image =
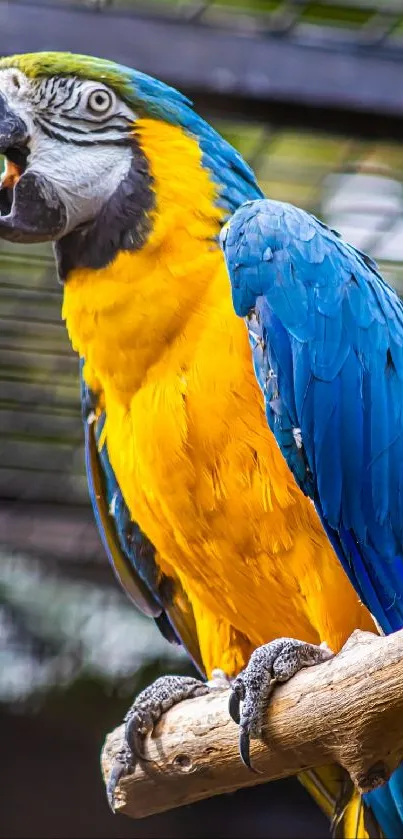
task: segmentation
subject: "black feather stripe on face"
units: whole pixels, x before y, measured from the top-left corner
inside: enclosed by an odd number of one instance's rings
[[[55,243],[54,247],[60,281],[65,281],[72,270],[76,268],[87,268],[98,269],[106,267],[120,251],[134,251],[140,249],[146,241],[151,229],[150,213],[155,205],[155,195],[153,189],[153,181],[147,159],[134,137],[131,137],[132,153],[132,161],[128,174],[121,182],[97,217],[87,224],[77,228]]]
[[[46,135],[58,141],[80,145],[86,145],[94,142],[94,134],[98,145],[126,142],[128,136],[132,131],[133,119],[116,98],[114,93],[104,86],[103,91],[111,96],[111,110],[106,114],[90,112],[86,106],[87,82],[74,78],[53,77],[39,80],[36,84],[32,98],[32,102],[36,107],[34,122]]]
[[[33,122],[50,138],[58,141],[81,146],[130,144],[132,139],[132,125],[118,126],[115,125],[103,130],[104,136],[97,136],[101,129],[97,128],[90,131],[87,129],[81,130],[69,125],[66,131],[66,126],[42,118],[36,117]],[[78,132],[81,138],[76,137]],[[115,129],[113,132],[109,129]]]

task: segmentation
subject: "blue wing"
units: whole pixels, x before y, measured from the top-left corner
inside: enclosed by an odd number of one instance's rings
[[[384,282],[372,260],[341,240],[339,235],[308,214],[289,205],[267,200],[256,200],[240,207],[223,230],[221,240],[231,281],[234,306],[238,315],[246,318],[257,379],[263,391],[268,423],[300,487],[314,502],[330,540],[358,594],[386,633],[403,627],[403,305],[394,291]],[[365,795],[387,839],[403,836],[403,763],[384,786]]]
[[[82,410],[85,430],[85,450],[86,468],[89,492],[97,526],[110,563],[120,583],[136,606],[146,615],[154,619],[164,637],[172,643],[182,643],[201,673],[203,669],[192,608],[178,579],[169,578],[162,574],[158,565],[155,548],[131,517],[110,463],[106,444],[101,437],[106,418],[105,413],[97,411],[97,397],[87,386],[82,375],[83,361],[81,361],[80,368]]]
[[[333,546],[357,591],[386,633],[403,627],[403,306],[397,295],[383,280],[372,260],[341,240],[337,234],[310,215],[287,204],[266,200],[245,203],[232,217],[221,238],[232,286],[233,302],[237,314],[246,318],[257,378],[264,393],[268,423],[299,485],[314,501]]]

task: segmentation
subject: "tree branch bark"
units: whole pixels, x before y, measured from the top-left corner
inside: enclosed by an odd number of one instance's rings
[[[304,769],[335,762],[343,766],[362,793],[384,783],[403,758],[403,630],[387,637],[378,637],[369,633],[355,632],[338,655],[324,664],[301,671],[288,684],[277,687],[270,703],[263,742],[253,741],[251,752],[253,764],[262,774],[253,774],[242,765],[238,751],[238,729],[228,715],[228,691],[217,692],[181,703],[165,715],[145,744],[145,752],[150,761],[136,767],[135,773],[119,782],[116,797],[116,810],[134,818],[141,818],[219,794],[294,774]],[[108,778],[114,757],[122,744],[123,726],[108,734],[102,753],[103,779]]]

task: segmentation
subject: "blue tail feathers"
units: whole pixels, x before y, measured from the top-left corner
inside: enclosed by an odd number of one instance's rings
[[[403,765],[400,765],[395,771],[387,784],[371,792],[364,795],[364,800],[371,809],[381,828],[386,839],[403,839]]]

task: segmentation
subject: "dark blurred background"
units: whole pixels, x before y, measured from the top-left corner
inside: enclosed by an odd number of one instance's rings
[[[84,469],[77,369],[60,317],[61,290],[57,283],[50,248],[39,246],[21,249],[0,243],[0,707],[1,777],[0,836],[18,837],[206,837],[322,837],[328,834],[327,823],[304,791],[293,779],[215,799],[138,822],[108,813],[99,766],[99,755],[105,734],[120,721],[134,693],[164,672],[192,672],[183,654],[165,643],[152,623],[138,615],[120,591],[105,558],[89,509]],[[103,56],[131,65],[179,87],[252,164],[267,195],[315,212],[357,246],[376,256],[387,279],[403,291],[403,0],[346,0],[315,2],[304,0],[224,0],[207,2],[163,0],[141,4],[133,0],[18,0],[0,3],[0,55],[44,49],[68,50]]]

